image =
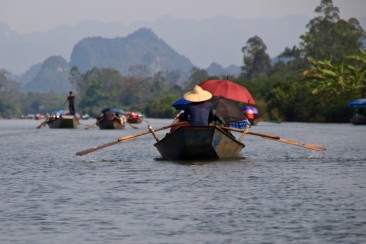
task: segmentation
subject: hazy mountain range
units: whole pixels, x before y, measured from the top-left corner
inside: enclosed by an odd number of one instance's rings
[[[124,75],[131,75],[135,73],[130,70],[137,71],[143,66],[143,73],[151,76],[160,71],[166,73],[174,71],[183,74],[189,74],[193,66],[189,59],[181,55],[174,50],[163,40],[156,35],[151,29],[146,28],[142,28],[124,37],[109,38],[97,37],[92,37],[86,38],[80,41],[75,45],[71,55],[70,67],[74,66],[78,67],[79,71],[84,73],[94,67],[103,68],[112,68],[118,70]]]
[[[267,46],[270,56],[274,57],[281,53],[285,47],[291,47],[300,43],[299,36],[306,32],[306,25],[310,19],[302,16],[287,16],[280,18],[263,18],[239,20],[225,17],[214,17],[200,21],[180,20],[167,16],[152,22],[139,22],[129,25],[115,22],[107,23],[91,20],[87,20],[74,25],[61,25],[47,32],[35,32],[27,34],[20,34],[14,31],[6,23],[0,22],[0,68],[6,69],[13,74],[24,74],[33,65],[39,65],[51,56],[61,56],[68,62],[70,62],[72,52],[75,45],[81,40],[88,37],[98,37],[109,38],[124,37],[136,31],[142,27],[150,28],[154,33],[178,53],[191,61],[194,66],[205,69],[213,63],[226,67],[233,65],[242,66],[242,55],[241,48],[246,45],[247,40],[255,35],[260,36]],[[362,26],[366,28],[366,17],[359,19]]]
[[[162,73],[166,79],[175,84],[182,83],[188,79],[191,70],[194,66],[187,58],[181,55],[171,48],[168,44],[149,29],[142,28],[124,37],[107,38],[101,37],[92,37],[84,38],[75,45],[72,52],[70,62],[68,62],[61,56],[52,56],[48,58],[40,65],[34,65],[26,72],[22,75],[12,77],[19,81],[23,90],[37,92],[48,92],[65,93],[72,89],[71,84],[68,78],[71,67],[77,66],[80,73],[84,73],[94,68],[111,68],[117,70],[124,76],[130,75],[143,77],[146,76],[150,77],[154,75],[158,72]],[[222,75],[228,75],[232,74],[233,70],[226,70],[217,65],[211,65],[210,72],[221,72]],[[235,75],[240,74],[240,69],[238,66]]]

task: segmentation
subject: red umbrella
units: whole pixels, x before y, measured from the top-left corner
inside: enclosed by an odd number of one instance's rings
[[[245,87],[231,81],[227,80],[208,80],[199,84],[204,90],[208,91],[214,96],[222,97],[236,101],[251,104],[255,104],[255,102],[248,90]]]

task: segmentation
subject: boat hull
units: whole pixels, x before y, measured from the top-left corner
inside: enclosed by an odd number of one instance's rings
[[[366,117],[360,117],[354,116],[351,120],[352,124],[355,125],[366,125]]]
[[[172,160],[201,159],[225,159],[238,157],[239,153],[245,146],[244,144],[238,141],[229,133],[215,126],[182,126],[167,135],[154,145],[161,155],[163,159]]]
[[[140,118],[134,118],[128,117],[127,120],[128,123],[134,124],[138,124],[142,123],[142,119]]]
[[[142,116],[134,112],[126,112],[123,114],[126,118],[128,123],[133,124],[137,124],[142,123]]]
[[[60,117],[53,119],[52,119],[46,123],[49,127],[50,128],[63,128],[74,129],[78,127],[79,123],[75,117],[76,116],[70,115],[60,115]]]
[[[120,121],[122,120],[114,118],[116,119],[111,120],[107,120],[105,119],[97,121],[97,125],[100,129],[104,130],[117,129],[124,129],[126,124]]]

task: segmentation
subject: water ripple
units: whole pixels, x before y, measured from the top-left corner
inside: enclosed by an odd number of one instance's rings
[[[80,157],[74,154],[79,151],[114,141],[119,137],[146,131],[143,127],[137,130],[127,129],[118,132],[93,129],[87,131],[82,129],[70,130],[34,129],[40,122],[28,121],[0,121],[1,176],[0,201],[0,243],[337,243],[363,243],[366,239],[365,229],[366,225],[366,157],[362,134],[366,127],[353,127],[348,125],[289,123],[278,125],[260,124],[251,130],[319,144],[329,148],[324,152],[312,151],[248,135],[245,140],[246,147],[239,158],[232,160],[163,161],[154,146],[154,138],[147,135]],[[151,120],[155,129],[166,125],[170,120]],[[164,132],[157,134],[162,137]]]

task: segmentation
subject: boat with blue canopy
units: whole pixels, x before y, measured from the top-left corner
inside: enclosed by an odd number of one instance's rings
[[[353,110],[353,115],[351,119],[352,124],[357,125],[366,125],[366,99],[364,98],[360,99],[355,99],[348,103],[348,108],[349,108]]]

